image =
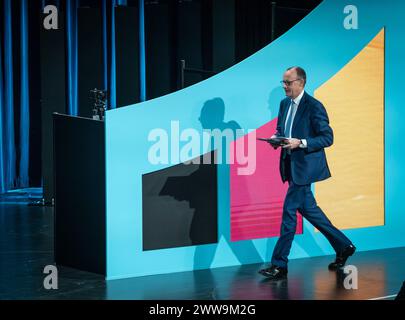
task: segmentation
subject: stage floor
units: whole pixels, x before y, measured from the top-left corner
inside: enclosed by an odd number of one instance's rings
[[[53,263],[53,207],[31,207],[24,203],[0,201],[0,299],[131,299],[164,300],[168,299],[191,300],[280,300],[288,299],[323,300],[327,299],[338,300],[394,299],[405,279],[405,248],[398,248],[363,252],[359,252],[349,259],[348,264],[356,266],[358,273],[358,289],[348,290],[344,288],[342,274],[328,271],[327,266],[335,257],[329,256],[290,260],[288,280],[270,282],[256,272],[264,265],[259,264],[200,271],[151,276],[105,282],[102,276],[63,267],[58,267],[59,275],[58,290],[45,290],[43,286],[45,275],[43,271],[45,266]]]

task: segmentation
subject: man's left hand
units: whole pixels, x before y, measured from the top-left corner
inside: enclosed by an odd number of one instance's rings
[[[290,139],[288,139],[288,144],[284,145],[283,148],[288,149],[290,150],[295,149],[299,147],[301,143],[301,140],[300,139],[292,138]]]

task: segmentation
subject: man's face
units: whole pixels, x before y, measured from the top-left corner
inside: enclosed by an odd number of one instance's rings
[[[304,88],[304,80],[298,79],[297,73],[295,69],[292,69],[285,72],[283,78],[284,84],[283,82],[283,87],[285,91],[286,96],[292,98],[290,99],[295,99],[302,91]]]

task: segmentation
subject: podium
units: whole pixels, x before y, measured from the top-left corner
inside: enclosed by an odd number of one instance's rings
[[[54,221],[54,255],[56,264],[70,267],[90,272],[106,275],[106,187],[105,176],[105,122],[86,118],[77,117],[54,113],[53,117],[54,135],[54,174],[55,196]]]

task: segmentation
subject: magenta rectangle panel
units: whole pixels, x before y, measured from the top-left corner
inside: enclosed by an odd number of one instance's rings
[[[255,161],[256,165],[255,169],[251,175],[241,175],[239,169],[247,166],[239,164],[236,160],[230,166],[230,190],[231,212],[231,241],[248,240],[253,239],[275,237],[280,235],[280,231],[283,203],[288,188],[288,184],[283,184],[280,177],[279,166],[280,149],[275,150],[266,142],[255,140],[256,150],[254,159],[253,151],[248,149],[248,141],[249,135],[255,134],[257,138],[270,138],[274,133],[276,128],[277,118],[256,130],[242,137],[246,157],[249,151],[249,161]],[[302,218],[300,214],[297,214],[297,234],[301,234],[303,229]],[[235,149],[235,143],[241,145],[241,141],[236,140],[230,147]]]

